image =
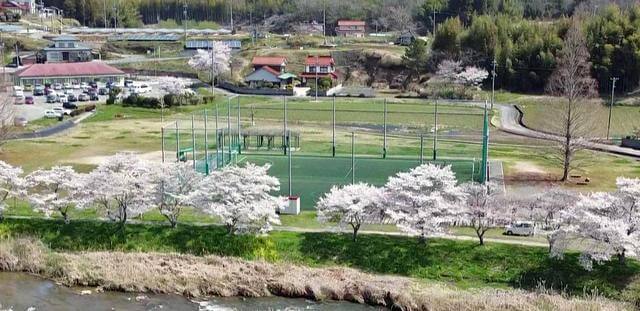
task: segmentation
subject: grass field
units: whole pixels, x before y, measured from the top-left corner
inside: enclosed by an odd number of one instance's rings
[[[607,296],[631,300],[638,298],[638,280],[640,276],[640,263],[629,259],[625,266],[614,262],[594,266],[594,270],[590,272],[582,269],[578,264],[577,254],[570,254],[563,260],[550,259],[545,248],[520,246],[491,243],[479,247],[476,242],[465,242],[431,238],[427,244],[421,244],[416,238],[397,236],[371,235],[361,235],[357,242],[353,242],[348,234],[273,232],[268,236],[256,237],[247,235],[228,236],[222,227],[180,225],[175,230],[167,226],[151,225],[128,225],[124,232],[119,232],[116,224],[90,221],[75,221],[68,225],[56,220],[19,220],[7,219],[0,223],[0,237],[31,235],[40,239],[55,251],[92,251],[115,250],[142,252],[152,251],[189,253],[198,255],[213,254],[274,262],[293,263],[311,266],[348,266],[369,272],[413,277],[424,280],[444,282],[465,288],[489,287],[535,289],[544,281],[543,287],[578,295],[596,291]]]
[[[352,183],[351,157],[328,157],[297,155],[292,156],[292,194],[301,196],[301,208],[305,210],[314,210],[316,202],[321,195],[329,191],[333,185],[342,185]],[[393,158],[384,159],[358,156],[355,160],[355,181],[381,186],[387,181],[388,177],[402,171],[406,171],[420,164],[418,159],[405,159]],[[267,163],[272,165],[269,174],[278,178],[281,183],[281,195],[288,195],[289,176],[288,171],[288,157],[281,155],[242,154],[239,162],[249,162],[261,165]],[[450,160],[434,162],[441,165],[451,165],[459,181],[468,181],[479,176],[479,165],[467,160]]]

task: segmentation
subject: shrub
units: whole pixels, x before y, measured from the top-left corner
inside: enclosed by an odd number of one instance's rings
[[[122,107],[130,107],[153,108],[160,108],[161,106],[160,101],[156,98],[139,96],[139,95],[132,94],[123,100]]]

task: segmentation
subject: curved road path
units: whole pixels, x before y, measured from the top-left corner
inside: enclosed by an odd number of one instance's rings
[[[563,137],[534,130],[527,127],[522,124],[522,114],[514,105],[508,104],[500,104],[498,107],[500,111],[500,124],[496,126],[501,130],[508,133],[533,138],[557,141],[559,142],[563,140]],[[595,142],[585,142],[584,145],[587,149],[606,152],[633,157],[640,158],[640,150],[631,149],[619,146]]]

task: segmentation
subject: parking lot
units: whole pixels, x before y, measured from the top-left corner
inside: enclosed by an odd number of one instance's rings
[[[21,102],[24,104],[17,104],[15,107],[16,117],[23,117],[30,121],[40,119],[45,116],[45,111],[52,109],[54,107],[61,107],[62,103],[58,102],[54,103],[46,103],[47,95],[38,96],[34,96],[32,91],[24,91],[25,98],[31,95],[34,99],[34,104],[25,104],[23,99]],[[82,105],[104,103],[108,96],[106,95],[99,95],[99,100],[89,101],[77,101],[72,103],[78,105]],[[70,89],[66,90],[70,95],[71,93],[78,97],[83,91],[79,89]],[[60,94],[65,91],[65,90],[55,90],[55,92]],[[104,85],[99,85],[99,87],[104,87]]]

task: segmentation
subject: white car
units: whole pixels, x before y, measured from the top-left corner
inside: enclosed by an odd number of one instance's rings
[[[63,86],[65,90],[69,90],[73,88],[72,84],[67,82],[68,83],[64,83],[64,86]]]
[[[73,90],[71,89],[66,89],[64,90],[64,94],[70,95],[68,94],[73,94]]]
[[[72,88],[77,90],[80,89],[80,84],[77,82],[73,82],[72,84]]]
[[[59,115],[67,115],[71,112],[69,111],[71,110],[65,109],[62,107],[54,107],[51,109]]]
[[[53,110],[46,110],[44,113],[45,118],[58,118],[62,115],[61,114]]]
[[[24,91],[24,88],[23,87],[19,85],[17,85],[13,86],[13,88],[14,92],[19,91]]]
[[[505,235],[509,235],[533,236],[535,233],[535,225],[533,222],[529,221],[517,221],[507,226],[505,226]]]
[[[54,83],[52,86],[54,90],[61,90],[62,88],[62,84],[58,83]]]
[[[151,92],[151,88],[149,85],[145,84],[135,84],[130,87],[130,92],[133,94],[142,94],[146,93]]]
[[[80,84],[80,88],[83,89],[85,89],[89,87],[88,83],[84,82],[81,82]]]
[[[19,98],[22,97],[23,99],[24,95],[24,92],[21,90],[14,90],[14,96]]]
[[[58,96],[60,103],[68,103],[68,98],[66,94],[62,94]]]

